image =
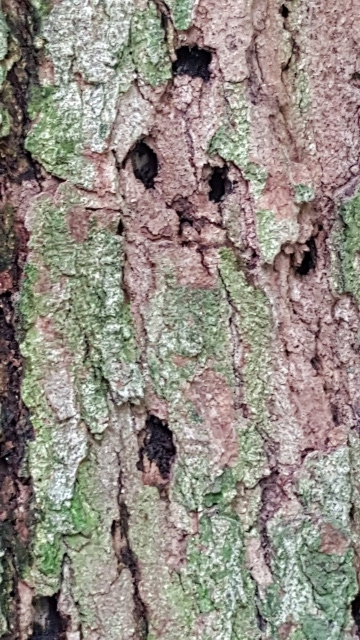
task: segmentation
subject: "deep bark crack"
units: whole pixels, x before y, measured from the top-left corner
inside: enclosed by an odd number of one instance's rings
[[[131,574],[133,585],[133,597],[134,605],[133,614],[135,623],[137,640],[147,640],[149,628],[148,615],[146,605],[142,599],[140,592],[139,585],[141,578],[137,558],[131,547],[129,536],[129,526],[130,514],[126,504],[122,496],[122,479],[121,462],[119,461],[120,466],[119,481],[118,503],[119,507],[119,520],[113,523],[112,532],[113,538],[120,536],[119,544],[114,544],[117,549],[117,554],[119,565],[127,568]]]
[[[8,28],[8,60],[14,60],[1,89],[1,102],[9,117],[10,127],[9,133],[0,139],[1,220],[0,233],[1,262],[0,327],[1,374],[0,395],[1,406],[0,471],[1,486],[0,495],[0,508],[2,513],[1,544],[7,553],[3,560],[2,609],[7,621],[8,632],[2,637],[14,640],[19,638],[17,582],[23,567],[29,563],[29,531],[31,525],[29,507],[32,496],[31,479],[25,477],[23,465],[26,443],[34,436],[28,413],[21,399],[22,361],[19,349],[16,324],[18,320],[13,297],[18,293],[22,267],[26,256],[27,233],[22,222],[16,216],[14,194],[25,180],[38,181],[40,175],[38,167],[25,150],[24,145],[28,122],[27,105],[30,86],[36,79],[36,54],[32,44],[35,22],[31,5],[28,0],[4,0],[2,7]]]

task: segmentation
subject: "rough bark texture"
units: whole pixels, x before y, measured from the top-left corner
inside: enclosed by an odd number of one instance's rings
[[[2,0],[0,19],[0,160],[2,212],[0,231],[1,356],[0,507],[0,638],[15,640],[352,640],[360,637],[360,382],[360,168],[359,164],[360,4],[354,0],[168,0]]]

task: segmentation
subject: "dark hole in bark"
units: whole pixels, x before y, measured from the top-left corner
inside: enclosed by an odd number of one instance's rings
[[[331,411],[334,424],[337,426],[340,424],[340,413],[338,405],[334,404],[331,404]]]
[[[178,236],[183,236],[184,234],[184,230],[185,230],[187,226],[193,227],[194,225],[193,220],[183,217],[179,216],[179,220],[180,224],[179,225]],[[189,241],[185,240],[182,242],[182,246],[187,246],[187,245]]]
[[[147,189],[154,187],[154,179],[158,173],[158,161],[156,153],[144,142],[138,142],[130,154],[133,169],[135,177],[142,182]]]
[[[178,235],[181,236],[183,232],[184,225],[194,226],[193,209],[192,205],[187,199],[182,197],[179,197],[174,200],[172,204],[179,218],[179,226]]]
[[[210,80],[210,73],[209,66],[211,62],[212,56],[211,52],[196,46],[191,47],[183,46],[176,51],[177,59],[173,63],[172,68],[174,75],[188,75],[192,77],[199,77],[206,81]]]
[[[352,616],[354,620],[357,632],[360,632],[360,593],[358,593],[352,602],[351,606],[352,612]]]
[[[188,225],[192,227],[194,226],[194,222],[192,218],[187,215],[183,212],[177,211],[177,212],[179,219],[179,226],[178,235],[180,236],[183,234],[184,226]]]
[[[319,356],[317,355],[316,355],[312,358],[311,358],[310,362],[312,366],[315,371],[319,372],[321,368],[321,361]]]
[[[116,233],[117,235],[122,236],[124,231],[124,226],[122,220],[120,219],[118,224]]]
[[[280,12],[283,18],[284,16],[285,20],[289,15],[289,9],[283,4],[280,9]]]
[[[15,179],[15,183],[20,184],[23,182],[36,179],[37,177],[37,172],[35,167],[29,167],[24,171],[19,174]]]
[[[315,241],[313,237],[308,240],[306,244],[310,251],[305,252],[301,264],[297,267],[296,272],[300,275],[306,275],[312,270],[316,267],[317,255],[317,251]]]
[[[315,451],[313,448],[309,447],[302,450],[301,455],[301,460],[304,460],[307,456]]]
[[[360,88],[360,73],[358,72],[354,72],[351,76],[351,82],[355,87]]]
[[[154,461],[156,464],[163,479],[169,479],[171,468],[176,453],[176,449],[173,440],[173,435],[166,422],[160,420],[157,416],[149,415],[146,420],[143,444],[139,452],[139,460],[136,467],[143,472],[144,466],[143,462],[145,456],[150,461]]]
[[[55,595],[50,597],[40,597],[35,599],[34,604],[35,614],[33,628],[33,633],[30,640],[62,640],[66,629],[66,625],[57,608],[57,596]]]
[[[227,178],[228,171],[227,167],[215,167],[212,172],[209,182],[210,189],[209,196],[210,200],[217,203],[222,201],[224,197],[228,192],[230,188],[230,182]]]

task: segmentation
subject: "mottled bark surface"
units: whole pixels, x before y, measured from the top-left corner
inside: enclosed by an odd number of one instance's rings
[[[359,164],[360,4],[352,0],[217,0],[30,0],[2,0],[0,19],[0,157],[2,213],[0,232],[1,355],[0,508],[0,638],[15,640],[354,640],[360,637],[359,551],[360,547],[360,168]]]

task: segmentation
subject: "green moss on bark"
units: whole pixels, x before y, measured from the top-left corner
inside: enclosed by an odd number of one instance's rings
[[[269,524],[268,531],[273,551],[271,565],[274,582],[267,590],[267,600],[262,612],[270,624],[272,637],[276,640],[281,638],[280,627],[290,622],[299,629],[306,640],[342,640],[351,626],[349,612],[350,604],[357,591],[356,575],[353,564],[354,560],[352,549],[336,554],[325,553],[321,551],[321,541],[318,524],[313,523],[310,518],[283,518],[279,517]]]
[[[109,149],[111,133],[115,121],[120,94],[128,90],[137,75],[145,82],[153,86],[166,82],[171,76],[170,60],[166,50],[163,30],[156,7],[152,2],[143,10],[139,10],[131,0],[99,3],[96,7],[85,3],[81,7],[68,0],[55,5],[43,21],[41,35],[46,40],[46,51],[54,66],[54,85],[45,84],[40,87],[33,87],[29,114],[34,122],[26,140],[26,149],[51,173],[87,189],[93,189],[98,168],[91,153],[103,153]],[[85,86],[76,82],[80,75]]]
[[[359,258],[360,236],[360,194],[357,194],[353,199],[344,204],[340,208],[340,214],[344,224],[343,229],[337,231],[337,237],[332,239],[339,250],[340,260],[341,279],[339,285],[343,292],[350,293],[355,297],[358,303],[360,302],[360,269]]]
[[[183,582],[196,606],[198,615],[203,615],[203,638],[209,640],[215,637],[221,640],[228,640],[237,637],[252,639],[258,638],[258,629],[256,621],[254,602],[255,594],[255,585],[251,580],[245,568],[245,550],[244,539],[239,519],[233,514],[220,513],[202,516],[199,523],[199,533],[191,539],[188,549],[188,563],[184,572]]]
[[[23,328],[22,352],[25,362],[25,373],[22,391],[23,400],[30,410],[35,437],[29,446],[28,463],[33,482],[38,517],[34,542],[34,565],[31,570],[31,579],[39,592],[54,593],[58,588],[66,535],[87,535],[97,518],[88,507],[92,499],[84,497],[84,470],[76,481],[79,465],[88,456],[89,443],[88,430],[100,439],[111,419],[111,405],[120,405],[130,399],[136,402],[142,394],[142,385],[136,360],[137,354],[131,318],[122,288],[122,267],[123,261],[122,240],[113,232],[111,219],[108,228],[98,225],[95,214],[90,214],[88,235],[81,244],[70,235],[68,217],[73,208],[79,207],[79,215],[86,215],[82,199],[66,188],[59,190],[56,202],[44,195],[37,199],[29,218],[31,229],[30,252],[20,297],[19,310]]]
[[[192,11],[194,4],[194,0],[169,0],[167,4],[170,7],[174,23],[175,28],[179,30],[184,30],[188,29],[191,25]]]
[[[326,455],[309,455],[302,469],[297,488],[298,494],[301,498],[307,513],[311,512],[348,536],[351,526],[349,513],[351,506],[352,491],[351,482],[350,451],[348,447],[342,447]]]
[[[147,331],[149,340],[148,359],[151,376],[158,395],[170,401],[175,399],[184,383],[190,380],[210,363],[232,383],[233,377],[230,355],[231,351],[230,338],[228,330],[229,312],[224,291],[219,287],[213,290],[200,289],[196,290],[178,286],[171,272],[164,275],[163,280],[151,302],[147,322]]]
[[[135,14],[132,20],[131,27],[131,44],[132,56],[135,68],[143,81],[153,86],[164,83],[171,78],[171,71],[170,60],[167,53],[165,44],[164,31],[161,26],[160,19],[155,3],[151,3],[144,11],[140,11]]]
[[[234,162],[239,168],[243,170],[245,178],[250,182],[251,191],[256,202],[264,188],[267,178],[267,174],[264,168],[249,161],[250,110],[250,106],[245,95],[243,85],[234,83],[224,83],[224,94],[226,101],[227,109],[223,115],[223,125],[217,130],[210,143],[209,150],[210,154],[217,153],[223,158],[228,161]]]
[[[82,113],[83,107],[79,89],[74,82],[65,87],[54,91],[43,91],[44,99],[40,100],[39,93],[35,96],[30,111],[33,117],[36,112],[36,108],[39,109],[39,115],[26,139],[25,147],[32,155],[36,159],[51,173],[65,179],[69,179],[89,189],[93,188],[95,174],[93,165],[83,157],[84,147],[84,138],[82,130]]]
[[[239,313],[238,322],[242,339],[247,342],[249,349],[245,358],[244,373],[247,401],[254,420],[265,429],[268,418],[266,403],[270,393],[270,339],[271,323],[269,307],[266,297],[262,291],[251,286],[247,283],[244,275],[238,267],[235,256],[230,250],[224,248],[220,252],[220,270],[225,286],[229,293],[232,301]]]
[[[280,221],[276,219],[273,212],[269,210],[258,210],[256,214],[257,235],[262,255],[264,262],[271,264],[276,256],[279,252],[283,243],[288,242],[296,242],[299,230],[299,225],[295,220],[287,219]]]

